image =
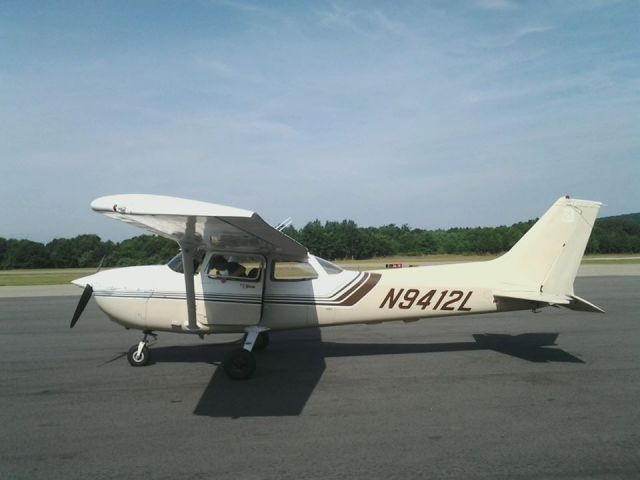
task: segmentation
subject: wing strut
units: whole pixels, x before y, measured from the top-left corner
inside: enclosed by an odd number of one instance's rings
[[[195,299],[194,276],[194,251],[193,247],[182,245],[182,256],[185,284],[188,320],[188,324],[185,326],[187,330],[194,331],[199,329],[197,324]]]
[[[195,293],[194,282],[194,252],[196,249],[189,240],[194,235],[195,217],[188,217],[186,233],[184,242],[179,242],[181,247],[183,267],[185,281],[185,285],[187,308],[188,323],[182,327],[190,331],[195,331],[199,330],[196,315]]]

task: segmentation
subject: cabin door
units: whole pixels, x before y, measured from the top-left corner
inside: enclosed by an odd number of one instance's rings
[[[265,273],[265,258],[259,255],[249,254],[234,254],[213,252],[206,257],[201,271],[202,287],[202,297],[198,296],[197,309],[198,321],[204,324],[222,326],[249,326],[258,324],[261,320]]]

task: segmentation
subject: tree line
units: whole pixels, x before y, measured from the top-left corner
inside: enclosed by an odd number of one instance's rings
[[[351,220],[321,222],[316,219],[298,230],[292,226],[286,228],[284,232],[308,248],[313,253],[326,259],[364,259],[382,256],[444,254],[496,254],[509,250],[533,224],[535,220],[517,223],[510,226],[466,228],[453,228],[445,230],[427,230],[392,224],[379,227],[360,227]],[[174,241],[153,235],[142,235],[119,242],[103,241],[98,235],[87,234],[71,238],[57,238],[46,244],[23,239],[7,239],[0,237],[0,269],[41,268],[71,268],[96,267],[104,257],[104,266],[111,267],[165,263],[179,251]],[[587,253],[640,253],[640,213],[597,219],[587,249]]]
[[[537,219],[505,226],[465,228],[453,228],[445,230],[427,230],[392,224],[379,227],[359,227],[351,220],[321,222],[317,220],[309,223],[299,230],[289,226],[284,232],[306,246],[313,253],[326,259],[364,259],[381,256],[445,254],[498,254],[508,250],[530,229]],[[587,254],[606,253],[640,253],[640,213],[597,219],[586,250]]]
[[[97,267],[104,257],[103,266],[114,267],[165,263],[178,252],[177,244],[173,241],[162,237],[151,235],[142,235],[116,243],[108,240],[103,242],[98,235],[86,234],[70,238],[57,238],[46,244],[23,239],[10,239],[0,238],[0,269],[43,268],[74,268]]]

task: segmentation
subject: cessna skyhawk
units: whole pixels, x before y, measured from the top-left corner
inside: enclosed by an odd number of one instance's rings
[[[250,378],[257,365],[252,350],[267,347],[269,331],[338,325],[376,323],[401,320],[407,322],[426,318],[537,309],[549,305],[590,312],[604,312],[600,308],[574,294],[573,283],[601,203],[564,197],[558,199],[509,252],[491,261],[361,272],[345,270],[308,252],[306,248],[266,222],[254,212],[221,205],[164,196],[132,194],[101,197],[90,204],[95,211],[176,241],[181,252],[167,264],[110,269],[72,281],[85,289],[70,324],[74,326],[92,295],[103,312],[117,324],[144,332],[142,339],[128,350],[128,360],[133,367],[147,365],[151,356],[147,342],[159,331],[189,334],[245,333],[244,347],[231,349],[222,360],[225,372],[233,379]]]

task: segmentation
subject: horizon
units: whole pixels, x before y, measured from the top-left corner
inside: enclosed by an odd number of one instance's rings
[[[412,230],[418,229],[429,232],[434,231],[445,231],[453,229],[475,229],[509,227],[518,224],[537,221],[540,217],[536,217],[525,220],[517,220],[509,224],[487,225],[453,226],[445,228],[426,228],[413,226],[413,225],[393,223],[381,225],[361,225],[356,222],[356,227],[365,229],[370,228],[380,228],[392,225],[399,227],[403,227],[406,225]],[[101,241],[111,241],[114,243],[119,243],[142,235],[161,236],[148,231],[131,227],[129,230],[138,231],[138,234],[133,235],[116,240],[105,238],[97,233],[82,233],[68,237],[54,237],[48,240],[36,240],[28,238],[3,237],[1,234],[0,237],[9,240],[26,240],[31,241],[45,245],[55,240],[64,239],[70,239],[84,235],[97,235]],[[314,219],[297,228],[294,222],[290,225],[299,231],[308,224],[317,220],[323,225],[329,222],[334,222],[353,221],[352,219],[345,218],[338,220],[326,220]],[[601,216],[596,217],[596,221],[623,216],[640,215],[640,211],[613,215]]]

